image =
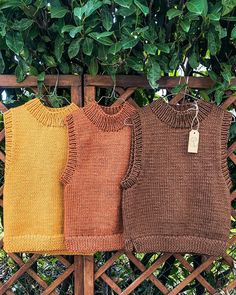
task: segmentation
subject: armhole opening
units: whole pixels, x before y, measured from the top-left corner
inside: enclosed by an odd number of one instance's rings
[[[127,171],[125,176],[124,177],[121,182],[121,186],[124,190],[125,189],[129,188],[135,184],[138,178],[141,168],[142,147],[142,129],[140,115],[137,113],[135,113],[132,118],[132,126],[131,145],[130,158]]]
[[[229,129],[232,119],[232,118],[231,114],[226,111],[224,111],[222,124],[221,135],[221,166],[223,175],[225,179],[227,185],[229,189],[231,188],[232,184],[232,182],[229,171],[227,159],[228,157],[227,147],[229,134]]]
[[[4,123],[5,137],[5,174],[7,174],[10,168],[11,163],[12,159],[13,139],[13,132],[12,127],[13,129],[13,123],[12,112],[10,109],[3,114]]]
[[[76,169],[77,163],[77,146],[76,135],[76,131],[74,123],[74,119],[72,114],[71,114],[67,116],[65,120],[65,124],[67,128],[68,152],[67,150],[67,160],[66,165],[62,174],[60,178],[60,180],[64,185],[68,184],[71,180],[73,176]]]

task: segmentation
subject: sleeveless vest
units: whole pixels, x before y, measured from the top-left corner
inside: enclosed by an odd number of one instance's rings
[[[35,252],[53,254],[69,254],[65,247],[63,229],[63,188],[60,182],[60,176],[66,163],[67,151],[67,134],[64,122],[65,117],[74,110],[79,108],[74,104],[58,109],[49,108],[43,105],[39,99],[34,99],[19,107],[11,109],[4,114],[4,120],[6,140],[6,152],[5,175],[4,196],[3,200],[4,206],[4,249],[8,252]]]
[[[228,131],[231,120],[231,115],[216,105],[202,101],[198,102],[199,112],[198,116],[200,124],[199,131],[200,135],[198,153],[188,153],[189,132],[196,112],[191,104],[173,106],[167,103],[163,99],[159,99],[150,105],[143,108],[132,117],[133,130],[132,151],[128,170],[121,184],[123,189],[122,206],[125,245],[127,251],[148,252],[175,252],[196,253],[214,255],[222,255],[226,249],[230,226],[231,203],[229,190],[231,183],[227,163],[227,141]]]
[[[95,102],[93,102],[67,116],[66,123],[68,127],[69,151],[67,165],[61,179],[65,187],[64,196],[65,217],[64,222],[65,242],[68,250],[75,251],[89,252],[118,250],[124,247],[123,236],[123,228],[121,214],[121,197],[120,182],[127,169],[130,153],[131,127],[125,124],[125,120],[135,112],[135,108],[126,101],[123,105],[107,107],[100,106]]]

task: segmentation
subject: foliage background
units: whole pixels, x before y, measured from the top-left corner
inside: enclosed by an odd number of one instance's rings
[[[150,1],[142,0],[84,0],[54,0],[50,1],[40,0],[0,0],[0,74],[16,74],[18,82],[24,80],[27,75],[34,75],[38,77],[39,93],[42,89],[45,74],[71,74],[82,75],[110,74],[115,79],[116,74],[132,74],[145,75],[148,79],[153,90],[137,90],[134,96],[139,105],[144,105],[152,100],[158,87],[158,79],[162,76],[208,76],[215,81],[215,87],[199,92],[203,99],[214,101],[218,104],[224,100],[226,96],[234,93],[236,86],[229,83],[235,75],[236,65],[236,0],[190,0],[186,1],[164,0]],[[173,261],[169,261],[157,274],[168,286],[174,286],[187,275],[185,270]],[[234,277],[234,272],[224,265],[216,262],[212,270],[203,275],[217,288],[224,286]],[[62,271],[62,266],[54,257],[43,257],[36,266],[40,275],[49,282]],[[30,98],[33,92],[29,89],[0,89],[3,101],[13,107],[23,103]],[[125,259],[121,259],[110,274],[117,278],[122,286],[126,285],[140,273],[131,267]],[[40,290],[24,276],[14,287],[17,294],[39,294]],[[18,269],[2,250],[1,255],[0,275],[3,280]],[[49,96],[51,105],[55,107],[62,105],[65,101],[62,96],[69,98],[69,93],[65,90],[59,90],[59,96],[54,93]],[[135,294],[158,294],[157,290],[146,281],[142,286],[137,289]],[[206,294],[197,282],[185,289],[185,294]],[[96,294],[111,294],[110,290],[104,284],[96,283]],[[143,263],[147,266],[154,260],[156,256],[139,254]],[[188,259],[195,267],[200,263],[201,257],[189,255]],[[71,293],[71,280],[60,289],[61,294]],[[97,264],[102,263],[110,254],[99,253],[96,257]],[[236,123],[232,123],[230,141],[234,142],[236,135]],[[236,174],[234,166],[228,162],[235,187]],[[235,231],[235,220],[232,220],[232,235]],[[22,258],[27,262],[28,256],[22,253]],[[103,89],[98,91],[98,95],[108,91]],[[179,91],[183,85],[174,88],[175,92]],[[236,256],[235,249],[231,249],[232,255]],[[3,183],[3,167],[1,167],[2,177]],[[103,102],[109,104],[109,100]],[[49,94],[53,91],[48,89]]]

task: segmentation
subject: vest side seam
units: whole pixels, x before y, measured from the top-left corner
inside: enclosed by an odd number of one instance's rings
[[[13,137],[13,116],[12,111],[11,109],[6,112],[5,112],[3,117],[4,119],[5,138],[6,144],[5,155],[6,153],[5,162],[5,174],[8,174],[12,160],[13,152],[13,142],[14,144]]]
[[[127,189],[131,187],[135,184],[137,180],[141,170],[142,148],[142,125],[140,116],[138,112],[131,117],[132,121],[132,133],[131,148],[130,161],[129,159],[128,169],[125,176],[124,177],[121,182],[121,186],[123,189]]]
[[[69,114],[65,119],[65,124],[67,128],[67,136],[68,144],[67,157],[67,161],[63,172],[61,175],[60,180],[64,185],[69,184],[73,176],[76,169],[77,163],[77,150],[76,133],[73,115]]]
[[[230,189],[232,185],[232,182],[229,171],[227,160],[228,155],[227,150],[227,146],[229,134],[229,128],[232,120],[232,116],[229,112],[225,111],[224,111],[222,119],[221,134],[221,170],[225,181],[228,188]]]

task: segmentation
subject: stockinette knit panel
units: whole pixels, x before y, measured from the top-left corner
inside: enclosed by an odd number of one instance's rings
[[[100,106],[95,102],[93,102],[67,116],[66,123],[68,127],[69,151],[67,165],[61,179],[65,187],[64,195],[65,207],[65,220],[64,218],[65,242],[68,250],[75,251],[89,252],[118,250],[124,247],[123,234],[123,228],[121,214],[121,197],[120,182],[127,169],[130,153],[131,128],[125,122],[136,110],[132,105],[126,102],[122,105],[107,107]]]
[[[231,118],[230,114],[214,104],[198,100],[199,112],[198,116],[200,123],[199,131],[200,137],[198,153],[188,153],[188,139],[192,121],[195,115],[195,111],[192,104],[173,106],[167,103],[163,99],[159,99],[150,105],[145,107],[132,117],[133,127],[132,153],[130,159],[129,169],[121,183],[123,189],[122,206],[125,245],[127,251],[150,252],[180,252],[216,255],[222,255],[226,249],[230,226],[230,191],[231,181],[228,170],[227,161],[227,139]]]
[[[63,222],[63,188],[60,182],[60,176],[66,163],[68,145],[66,128],[64,122],[65,116],[79,108],[74,104],[58,109],[49,108],[43,105],[39,99],[34,99],[21,106],[11,109],[4,114],[4,120],[6,139],[6,156],[5,175],[4,196],[3,200],[4,206],[4,249],[8,252],[33,252],[53,254],[69,254],[64,245]]]

